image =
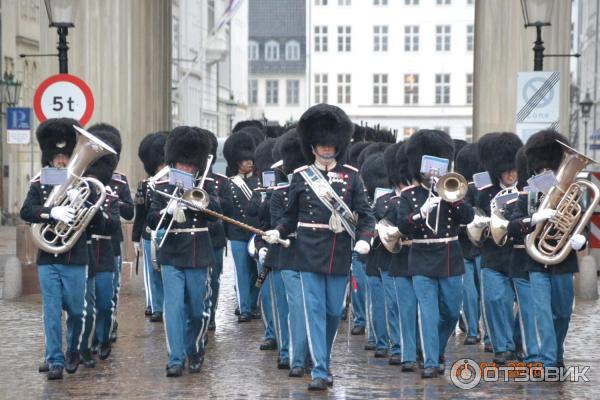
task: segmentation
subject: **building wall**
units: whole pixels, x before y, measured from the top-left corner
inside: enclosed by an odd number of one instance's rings
[[[297,121],[301,115],[307,108],[306,95],[306,87],[304,75],[292,74],[275,74],[271,75],[265,74],[251,74],[250,79],[257,81],[258,87],[257,98],[258,102],[255,104],[249,104],[247,115],[249,119],[262,119],[263,117],[271,121],[276,121],[282,125],[289,121]],[[287,103],[287,80],[297,80],[299,83],[298,103],[291,105]],[[267,104],[267,94],[266,92],[267,80],[278,82],[278,100],[277,104]]]

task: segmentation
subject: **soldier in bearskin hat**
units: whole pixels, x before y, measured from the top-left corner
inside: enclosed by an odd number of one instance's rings
[[[536,332],[539,338],[539,353],[535,361],[542,363],[544,367],[564,367],[564,343],[568,329],[572,312],[574,296],[573,281],[573,274],[579,271],[576,251],[582,250],[586,244],[586,237],[580,234],[575,234],[570,239],[568,244],[572,250],[564,261],[550,267],[542,264],[529,257],[523,267],[528,271],[534,310]],[[525,144],[525,152],[530,174],[535,175],[551,169],[556,175],[564,155],[564,148],[558,142],[568,144],[568,139],[554,130],[545,130],[532,135]],[[516,238],[523,238],[534,230],[537,225],[545,222],[556,215],[556,209],[539,209],[541,202],[541,194],[536,192],[520,195],[517,204],[510,216],[508,233]]]
[[[162,321],[164,295],[163,290],[161,271],[154,266],[152,254],[152,241],[150,230],[147,225],[147,215],[151,205],[152,193],[148,186],[148,179],[143,179],[138,184],[135,199],[135,217],[132,232],[132,241],[139,261],[140,250],[143,255],[143,271],[146,299],[146,314],[153,323]],[[138,149],[138,156],[148,177],[154,176],[165,166],[164,157],[164,150],[167,137],[167,132],[148,133],[142,140]]]
[[[59,254],[53,254],[40,250],[37,257],[38,272],[42,297],[45,341],[45,365],[40,366],[40,371],[48,371],[48,380],[62,379],[64,368],[70,373],[76,372],[80,361],[79,354],[80,342],[83,328],[86,278],[86,272],[89,261],[85,231],[67,252]],[[65,118],[45,120],[37,129],[36,135],[42,154],[42,168],[62,168],[67,166],[77,141],[77,136],[74,126],[78,126],[77,121]],[[45,207],[46,202],[57,182],[49,179],[43,172],[32,180],[27,196],[20,211],[20,215],[23,220],[30,223],[54,224],[59,221],[67,224],[72,222],[75,216],[75,211],[70,205]],[[62,326],[61,321],[63,306],[67,313],[67,351],[65,355],[62,350]],[[102,211],[97,213],[89,224],[101,226],[105,221]],[[71,199],[78,194],[76,190],[69,190],[66,195]],[[89,201],[95,201],[95,193],[90,193]]]
[[[408,160],[408,168],[413,178],[418,184],[408,187],[402,192],[397,214],[398,229],[412,239],[409,255],[408,264],[420,310],[420,325],[425,367],[422,373],[422,378],[432,378],[443,372],[445,367],[444,353],[448,339],[453,332],[460,314],[462,283],[461,277],[464,271],[462,252],[458,239],[459,225],[470,223],[474,215],[473,208],[461,200],[451,203],[437,196],[430,197],[430,193],[437,194],[436,188],[430,188],[432,179],[429,172],[421,173],[421,163],[423,155],[428,155],[453,160],[454,156],[453,141],[447,133],[437,130],[420,130],[409,138],[405,145],[405,150]],[[439,208],[439,228],[436,233],[428,226],[427,221],[436,218]]]
[[[254,190],[260,186],[260,179],[256,174],[254,165],[256,144],[252,136],[243,129],[234,133],[225,141],[223,153],[227,163],[227,174],[229,178],[229,186],[232,194],[233,204],[227,216],[249,225],[258,226],[258,217],[248,215]],[[236,270],[236,283],[239,312],[238,322],[248,322],[255,318],[260,318],[256,309],[259,291],[255,286],[255,282],[258,275],[256,261],[248,254],[247,247],[252,234],[247,231],[227,223],[226,228],[227,237],[230,241],[232,253]]]
[[[483,313],[487,331],[494,351],[494,361],[501,366],[508,361],[515,359],[514,326],[513,308],[514,304],[514,293],[509,275],[510,258],[512,250],[512,245],[498,246],[491,236],[483,242],[481,249],[481,278]],[[510,190],[516,194],[517,175],[515,161],[516,153],[523,144],[515,133],[504,132],[487,134],[478,141],[479,156],[484,168],[490,174],[492,185],[479,191],[476,206],[482,210],[487,216],[491,216],[492,206],[498,214],[503,211],[503,206],[496,205],[496,195],[507,194]]]
[[[303,152],[310,164],[295,170],[289,190],[289,201],[284,215],[276,228],[267,232],[264,239],[273,245],[281,237],[297,232],[295,264],[300,271],[309,342],[314,365],[310,390],[324,390],[334,382],[330,369],[331,348],[343,313],[345,292],[351,261],[352,249],[360,254],[367,254],[370,249],[369,242],[373,234],[374,224],[373,214],[366,197],[362,181],[355,168],[338,163],[344,156],[353,133],[353,124],[343,110],[332,105],[320,104],[308,109],[299,120],[298,127]],[[358,216],[357,224],[353,225],[351,215],[355,212]]]
[[[148,224],[151,229],[156,230],[159,238],[165,234],[164,243],[160,250],[158,259],[161,269],[164,291],[164,316],[169,354],[166,373],[167,377],[177,377],[182,375],[186,355],[190,373],[200,372],[204,357],[205,334],[207,330],[204,315],[209,309],[210,293],[209,294],[210,280],[209,268],[214,267],[213,247],[207,223],[210,218],[201,212],[190,208],[178,201],[170,200],[158,192],[180,196],[189,188],[181,188],[174,185],[167,179],[156,183],[155,191],[148,216]],[[211,151],[211,132],[195,127],[181,126],[176,128],[168,135],[165,147],[165,163],[171,167],[170,176],[180,171],[191,174],[194,178],[193,187],[197,186],[206,166],[207,159]],[[219,202],[210,187],[206,187],[209,198],[208,209],[220,212]],[[172,228],[168,231],[163,231],[172,221]],[[164,215],[163,226],[157,226]]]

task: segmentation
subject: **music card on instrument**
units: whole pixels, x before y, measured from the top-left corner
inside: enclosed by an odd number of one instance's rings
[[[519,194],[518,192],[512,192],[514,193],[509,193],[495,197],[495,201],[497,209],[503,209],[505,205],[509,202],[518,198]]]
[[[183,190],[187,190],[193,188],[194,184],[194,180],[193,175],[184,171],[173,168],[170,169],[169,176],[169,184],[181,187]]]
[[[275,171],[270,170],[268,171],[263,171],[262,174],[262,186],[263,188],[267,188],[275,186],[276,182],[276,180]]]
[[[64,184],[67,180],[68,176],[68,172],[67,168],[56,168],[46,167],[41,169],[40,180],[41,184],[46,185],[60,185]]]
[[[492,186],[492,181],[490,176],[488,172],[486,171],[485,171],[473,174],[473,182],[477,189],[481,190],[486,188]]]
[[[390,188],[385,188],[377,187],[375,190],[374,195],[374,199],[376,202],[378,198],[394,191],[394,189]]]
[[[546,195],[550,189],[554,186],[558,185],[558,181],[553,171],[548,170],[540,174],[532,177],[527,180],[527,182],[531,188],[535,190],[536,192],[540,192]]]
[[[436,176],[443,176],[448,171],[449,160],[447,159],[437,157],[428,155],[423,155],[421,162],[420,172],[424,174],[430,174]]]

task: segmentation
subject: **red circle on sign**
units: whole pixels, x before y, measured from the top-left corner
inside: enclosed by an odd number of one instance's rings
[[[92,115],[94,107],[94,100],[91,89],[89,87],[83,80],[73,75],[67,74],[58,74],[48,78],[41,83],[36,90],[33,101],[33,106],[36,116],[41,123],[48,119],[42,109],[42,97],[46,89],[51,85],[58,82],[68,82],[73,84],[81,90],[86,100],[86,108],[79,121],[82,126],[85,126],[90,119]]]

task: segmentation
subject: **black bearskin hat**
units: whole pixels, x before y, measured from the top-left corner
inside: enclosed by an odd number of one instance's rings
[[[242,131],[250,135],[252,138],[256,147],[263,141],[264,141],[266,137],[264,132],[263,130],[253,126],[249,126],[244,128],[239,131],[238,132]]]
[[[354,131],[352,139],[352,142],[355,143],[360,142],[365,140],[366,132],[365,128],[362,125],[354,124]]]
[[[156,174],[159,166],[164,163],[165,145],[168,133],[166,132],[157,132],[146,135],[140,144],[138,150],[138,155],[144,166],[146,173],[150,176]]]
[[[245,160],[254,160],[256,145],[251,135],[244,130],[242,130],[232,134],[232,135],[228,137],[223,146],[223,154],[227,162],[227,175],[230,176],[238,174],[238,162],[241,162]]]
[[[105,185],[109,184],[113,173],[117,166],[119,159],[117,154],[109,154],[100,158],[90,165],[86,171],[86,175],[92,176],[97,178]],[[97,138],[108,145],[116,151],[116,149],[121,147],[121,141],[120,136],[115,135],[111,130],[105,130],[94,126],[89,129],[90,133]]]
[[[375,190],[377,187],[386,188],[390,188],[390,182],[388,178],[384,160],[384,154],[380,151],[369,156],[362,165],[360,170],[360,174],[363,179],[367,193],[370,199],[373,200]]]
[[[211,150],[210,154],[213,156],[211,164],[212,166],[217,161],[218,141],[217,136],[213,133],[211,132],[210,138],[211,144]]]
[[[301,142],[296,129],[290,129],[277,139],[276,145],[273,151],[275,153],[279,153],[279,157],[275,157],[283,160],[283,168],[286,174],[292,173],[295,169],[305,165],[307,161],[303,154]]]
[[[422,155],[429,155],[446,159],[452,162],[454,154],[454,144],[449,134],[440,130],[436,130],[422,129],[413,134],[406,142],[404,148],[408,161],[408,168],[412,178],[420,182],[423,180],[420,171]]]
[[[374,128],[367,126],[366,125],[364,129],[365,131],[365,140],[368,141],[376,141],[376,132],[377,132]]]
[[[245,121],[240,121],[237,123],[235,125],[232,133],[240,130],[247,127],[252,126],[258,128],[263,131],[264,127],[264,126],[262,122],[258,120],[243,120]]]
[[[407,155],[405,151],[406,146],[406,142],[403,142],[396,151],[395,157],[396,167],[399,173],[399,178],[397,183],[405,185],[412,185],[412,177],[409,168],[409,163]]]
[[[59,154],[63,154],[70,157],[72,154],[77,142],[77,133],[73,126],[81,126],[76,120],[67,118],[53,118],[45,121],[40,124],[36,131],[36,137],[42,153],[42,167],[50,166],[54,157]]]
[[[394,143],[396,142],[396,138],[394,134],[389,130],[385,129],[380,129],[382,130],[377,129],[374,135],[374,140],[377,142]]]
[[[355,167],[358,167],[358,159],[362,151],[367,147],[374,142],[360,141],[361,142],[356,142],[352,144],[347,152],[347,163]]]
[[[273,138],[268,138],[259,144],[255,151],[254,162],[258,173],[261,173],[265,171],[271,170],[271,166],[278,160],[274,160],[273,155],[273,149],[277,140]]]
[[[477,143],[473,143],[464,145],[456,156],[455,171],[464,176],[467,181],[472,181],[474,173],[478,173],[483,171],[479,158],[479,151]]]
[[[539,173],[546,168],[556,171],[561,163],[563,155],[563,148],[556,140],[570,146],[568,139],[554,130],[543,130],[532,135],[528,140],[525,146],[525,151],[531,175]]]
[[[396,154],[399,149],[403,147],[403,142],[398,142],[387,147],[384,152],[384,163],[387,175],[392,186],[397,187],[401,183],[407,183],[402,180],[400,167],[396,160]]]
[[[280,136],[284,133],[284,128],[279,125],[280,124],[277,124],[273,125],[266,125],[264,132],[267,138],[276,138]]]
[[[484,135],[479,141],[478,147],[479,149],[479,157],[484,168],[490,175],[493,183],[499,183],[502,173],[516,169],[515,159],[517,151],[523,145],[521,140],[516,134],[509,132],[495,132]]]
[[[523,190],[524,187],[528,185],[527,181],[531,176],[528,165],[526,153],[526,146],[522,146],[518,151],[516,155],[516,166],[518,178],[517,185],[518,190]]]
[[[379,153],[383,153],[390,143],[382,142],[376,142],[370,144],[362,150],[358,157],[357,164],[357,168],[361,168],[362,165],[367,158],[373,154]]]
[[[97,132],[106,132],[111,134],[117,137],[119,139],[113,142],[114,147],[113,148],[116,152],[119,159],[122,148],[122,144],[121,135],[118,129],[110,124],[104,123],[98,123],[93,125],[87,129],[92,134],[96,135]]]
[[[167,165],[173,165],[177,162],[193,165],[202,173],[206,166],[206,162],[211,150],[211,141],[210,136],[213,134],[207,130],[195,127],[185,126],[179,126],[172,130],[166,139],[165,148],[165,161]]]
[[[297,129],[301,139],[304,154],[309,162],[313,162],[315,158],[313,151],[313,147],[320,145],[328,145],[336,147],[336,160],[340,161],[345,155],[353,134],[354,126],[344,111],[338,107],[326,104],[318,104],[308,109],[300,118]]]
[[[465,140],[459,139],[453,139],[454,145],[454,159],[455,163],[458,156],[458,154],[463,147],[467,145],[467,143]]]

